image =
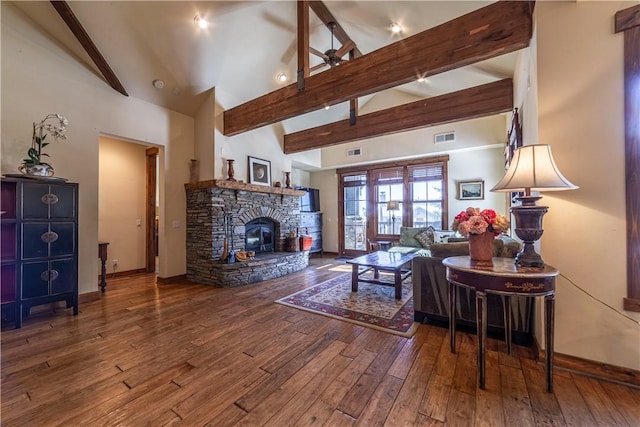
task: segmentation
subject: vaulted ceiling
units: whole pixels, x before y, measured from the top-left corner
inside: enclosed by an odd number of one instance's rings
[[[208,2],[172,1],[74,1],[67,4],[128,95],[189,115],[194,116],[211,87],[219,88],[225,95],[225,109],[232,108],[294,83],[298,66],[296,38],[297,5],[295,1],[214,1]],[[326,8],[364,56],[384,47],[493,3],[484,1],[326,1]],[[404,98],[424,99],[513,77],[516,53],[511,52],[432,76],[422,83],[415,80],[381,91],[357,96],[360,107],[374,98],[396,91]],[[14,2],[19,9],[40,26],[44,32],[67,50],[78,62],[106,80],[50,2]],[[349,117],[349,101],[335,106],[331,111],[311,113],[284,120],[285,132],[294,132]],[[309,14],[309,45],[322,53],[331,48],[331,32],[313,10]],[[315,68],[310,77],[338,68],[321,67],[322,59],[311,53],[308,66]],[[195,16],[206,18],[210,24],[206,29],[199,28],[194,21]],[[404,26],[401,34],[392,34],[389,27],[393,21]],[[369,69],[356,77],[364,79],[374,78],[377,69]],[[278,73],[286,73],[289,79],[283,83],[275,80]],[[163,80],[164,86],[160,89],[154,87],[153,80]],[[342,43],[335,37],[333,46],[338,49]]]

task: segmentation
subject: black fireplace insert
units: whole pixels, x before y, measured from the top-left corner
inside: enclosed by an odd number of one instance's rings
[[[256,253],[267,252],[273,252],[275,248],[274,240],[275,230],[275,222],[269,218],[261,217],[262,218],[257,218],[245,224],[245,251],[255,251]]]

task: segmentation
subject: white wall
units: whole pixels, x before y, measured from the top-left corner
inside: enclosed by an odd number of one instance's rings
[[[282,145],[284,130],[280,124],[266,126],[233,136],[227,136],[223,134],[223,118],[224,110],[237,105],[237,99],[222,88],[216,87],[215,127],[215,147],[214,151],[215,173],[215,179],[227,179],[227,159],[234,159],[235,180],[249,182],[248,169],[248,156],[270,161],[271,165],[271,178],[272,184],[277,181],[284,185],[284,171],[292,172],[292,161],[290,157],[284,154]],[[293,182],[294,186],[298,184]]]
[[[614,16],[617,11],[633,6],[639,2],[611,1],[607,2],[540,2],[536,3],[537,47],[537,86],[539,143],[551,144],[555,160],[562,173],[581,189],[573,191],[543,194],[542,202],[550,208],[544,219],[544,234],[541,240],[542,256],[546,262],[558,268],[562,274],[557,281],[555,340],[557,352],[640,370],[640,313],[624,312],[622,302],[627,293],[624,151],[623,34],[614,34]],[[637,321],[629,320],[606,305]]]
[[[320,204],[323,215],[323,250],[329,252],[338,253],[338,181],[335,169],[330,169],[311,173],[310,180],[310,187],[320,189]]]
[[[468,151],[459,151],[451,153],[448,165],[448,198],[449,216],[448,221],[449,229],[455,215],[469,207],[477,207],[483,209],[493,209],[500,214],[508,216],[505,193],[490,192],[490,190],[504,175],[504,146],[491,146],[485,148]],[[460,200],[457,185],[460,181],[474,181],[477,180],[484,180],[484,200]]]
[[[184,225],[186,206],[184,184],[189,178],[188,164],[194,153],[194,122],[191,118],[118,93],[111,88],[100,78],[57,45],[9,2],[1,2],[2,75],[1,159],[0,172],[13,173],[22,160],[31,140],[32,122],[40,120],[48,113],[63,113],[70,121],[66,141],[48,147],[57,175],[79,183],[79,292],[84,293],[97,290],[98,195],[99,139],[101,134],[158,145],[164,148],[164,153],[160,181],[160,209],[163,220],[160,225],[160,277],[169,277],[185,273],[185,234]],[[171,227],[172,221],[179,221],[176,228]]]
[[[99,187],[98,239],[109,243],[108,248],[108,261],[107,272],[112,273],[116,271],[127,271],[145,268],[146,264],[146,146],[105,137],[99,137]],[[118,260],[118,268],[114,269],[114,260]]]
[[[205,100],[195,116],[195,154],[194,159],[198,161],[199,177],[199,181],[211,180],[215,177],[214,168],[215,151],[214,142],[215,136],[212,124],[215,113],[215,89],[211,89]]]
[[[370,163],[401,159],[430,156],[449,153],[456,150],[471,149],[481,146],[500,144],[504,144],[506,137],[506,132],[504,114],[469,120],[373,138],[361,141],[343,144],[322,149],[322,168],[338,168],[352,165],[356,163]],[[456,141],[442,144],[434,144],[434,135],[450,131],[456,131]],[[348,158],[346,154],[348,149],[361,148],[362,156]]]

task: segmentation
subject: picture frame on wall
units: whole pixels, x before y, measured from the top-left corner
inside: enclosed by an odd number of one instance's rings
[[[458,200],[484,200],[484,180],[475,180],[473,181],[462,181],[458,183]]]
[[[271,162],[267,160],[257,158],[249,156],[248,158],[249,184],[269,186],[271,185]]]
[[[505,146],[505,171],[509,168],[510,163],[516,149],[523,146],[522,126],[520,122],[518,108],[514,108],[512,116],[511,126],[507,134],[507,140]]]

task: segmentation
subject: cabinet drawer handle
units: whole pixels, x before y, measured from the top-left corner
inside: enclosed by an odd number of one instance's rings
[[[53,270],[48,270],[41,273],[40,277],[42,281],[53,281],[57,279],[59,275],[59,271],[51,269]]]
[[[52,243],[58,240],[58,234],[52,231],[48,231],[50,232],[46,232],[41,235],[41,240],[45,243]]]
[[[41,197],[41,202],[47,205],[52,205],[58,203],[59,199],[57,195],[53,194],[46,194]]]

